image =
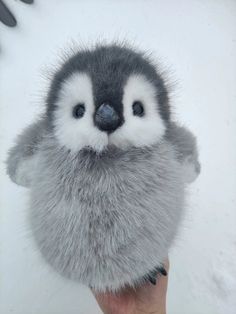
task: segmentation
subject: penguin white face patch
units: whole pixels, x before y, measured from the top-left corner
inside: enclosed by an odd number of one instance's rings
[[[158,111],[158,107],[155,87],[142,75],[131,75],[128,79],[123,89],[123,115],[124,123],[114,131],[110,133],[100,130],[94,123],[95,106],[94,102],[92,81],[87,73],[77,72],[72,75],[63,83],[58,95],[58,99],[55,105],[55,109],[53,122],[55,135],[60,144],[75,152],[87,147],[92,149],[97,152],[101,152],[109,145],[114,145],[121,148],[150,146],[158,142],[165,132],[165,125]]]
[[[123,125],[113,132],[109,137],[109,143],[122,148],[126,148],[130,146],[141,147],[149,146],[157,143],[164,134],[165,130],[165,125],[158,111],[158,106],[156,98],[156,88],[142,75],[131,75],[124,86],[123,97],[123,107],[124,121]]]
[[[92,83],[90,77],[85,73],[80,73],[78,72],[69,77],[63,84],[58,96],[58,100],[56,103],[56,108],[54,114],[54,120],[53,122],[55,135],[61,145],[66,147],[73,152],[77,152],[83,148],[88,147],[93,149],[98,152],[102,151],[108,145],[108,137],[107,133],[101,131],[94,125],[93,118],[95,108],[94,104]]]

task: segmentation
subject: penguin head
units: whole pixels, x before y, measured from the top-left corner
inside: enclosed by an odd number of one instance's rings
[[[155,144],[163,137],[170,114],[168,94],[164,80],[154,65],[143,54],[122,46],[111,45],[109,46],[100,46],[92,50],[79,51],[67,60],[55,74],[50,87],[47,99],[47,115],[49,123],[56,138],[59,143],[74,152],[87,148],[100,152],[113,146],[125,149],[132,147],[147,147]]]

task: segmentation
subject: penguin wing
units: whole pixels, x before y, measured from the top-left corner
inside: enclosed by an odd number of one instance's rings
[[[43,139],[46,133],[46,120],[42,118],[24,129],[22,133],[16,138],[15,145],[9,150],[7,160],[7,173],[13,182],[19,185],[26,187],[30,187],[33,171],[37,164],[37,157],[38,145]]]
[[[200,172],[201,168],[199,161],[198,151],[196,138],[193,133],[183,126],[178,126],[175,122],[171,122],[166,134],[167,140],[174,146],[177,156],[178,160],[181,164],[183,166],[183,170],[184,180],[186,183],[190,183],[194,181],[198,176]]]

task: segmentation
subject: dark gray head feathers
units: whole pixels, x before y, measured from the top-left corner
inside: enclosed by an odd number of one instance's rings
[[[52,81],[47,100],[47,109],[48,115],[50,118],[62,83],[67,80],[70,76],[76,72],[84,72],[90,75],[93,84],[93,88],[95,105],[97,108],[102,102],[111,101],[114,105],[117,112],[123,112],[122,104],[123,88],[128,78],[132,74],[143,74],[156,88],[156,95],[159,106],[158,110],[164,121],[168,121],[170,118],[170,110],[168,94],[164,79],[158,72],[156,68],[144,53],[138,52],[124,46],[114,45],[103,46],[99,46],[91,50],[83,50],[76,53],[66,61],[60,69],[56,73]]]

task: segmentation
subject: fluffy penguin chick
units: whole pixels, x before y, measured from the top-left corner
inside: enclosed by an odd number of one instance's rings
[[[127,285],[134,286],[149,280],[155,284],[156,272],[165,273],[162,264],[174,239],[183,213],[185,189],[186,183],[194,180],[200,170],[195,138],[189,131],[171,121],[169,99],[166,85],[159,71],[144,55],[126,47],[113,45],[98,47],[92,50],[81,51],[75,54],[65,62],[53,77],[48,93],[45,114],[34,124],[28,127],[18,138],[14,147],[10,150],[8,160],[8,174],[14,182],[30,188],[30,221],[35,239],[39,249],[47,262],[62,275],[79,281],[99,291],[115,291]]]

